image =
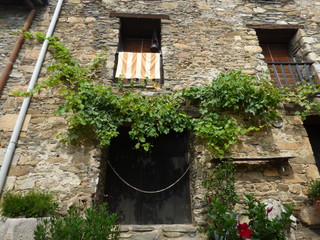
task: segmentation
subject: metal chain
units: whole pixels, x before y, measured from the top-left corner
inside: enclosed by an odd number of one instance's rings
[[[138,188],[133,186],[123,179],[117,172],[113,167],[109,161],[107,161],[109,166],[121,181],[131,188],[139,192],[149,194],[153,194],[162,192],[167,190],[174,186],[185,176],[188,171],[190,167],[188,165],[188,167],[185,171],[175,182],[168,186],[162,189],[154,191],[148,191],[142,190]]]

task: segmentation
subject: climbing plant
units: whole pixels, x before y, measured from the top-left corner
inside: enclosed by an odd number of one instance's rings
[[[100,55],[89,65],[83,66],[73,58],[68,48],[61,43],[57,37],[48,37],[49,49],[55,59],[47,67],[49,78],[37,85],[35,89],[28,93],[19,93],[25,95],[35,93],[43,88],[58,87],[65,100],[64,104],[57,109],[57,113],[66,117],[68,121],[68,134],[61,139],[71,142],[93,136],[101,146],[109,146],[111,139],[119,135],[118,128],[124,125],[130,125],[131,129],[129,133],[130,137],[137,142],[135,148],[142,148],[147,151],[153,148],[149,140],[163,134],[167,134],[171,131],[181,132],[187,129],[207,142],[208,149],[217,156],[223,156],[238,139],[242,135],[250,131],[258,130],[274,122],[278,116],[277,110],[279,103],[285,99],[281,90],[273,86],[269,81],[263,80],[258,81],[255,77],[244,74],[239,71],[231,71],[222,73],[209,84],[205,86],[194,87],[177,92],[155,96],[144,96],[134,92],[129,88],[122,88],[117,89],[94,81],[96,68],[105,61],[104,54]],[[194,118],[190,117],[181,107],[186,105],[198,109],[200,117]],[[27,37],[36,38],[42,42],[45,38],[44,34],[34,34],[26,33]]]

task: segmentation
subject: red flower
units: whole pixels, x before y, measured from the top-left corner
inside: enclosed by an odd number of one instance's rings
[[[248,224],[246,223],[242,223],[244,224],[238,224],[237,229],[238,227],[238,232],[240,236],[240,237],[245,238],[250,238],[253,232],[253,231],[248,228]]]
[[[270,213],[273,209],[273,207],[269,207],[271,208],[267,208],[267,213]]]

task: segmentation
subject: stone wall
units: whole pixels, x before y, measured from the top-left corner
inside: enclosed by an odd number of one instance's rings
[[[161,20],[161,41],[164,69],[164,84],[160,90],[152,89],[138,89],[145,94],[157,94],[207,83],[220,72],[230,69],[241,69],[248,74],[263,74],[267,67],[263,60],[262,50],[255,32],[251,25],[272,24],[290,26],[304,26],[299,31],[297,43],[302,43],[299,55],[307,61],[314,61],[313,70],[319,73],[320,38],[319,31],[320,16],[316,13],[320,11],[320,5],[317,0],[303,1],[204,0],[174,1],[164,0],[160,1],[96,0],[69,0],[64,3],[55,34],[69,47],[80,62],[86,63],[94,58],[99,52],[106,50],[108,58],[106,65],[100,71],[97,81],[111,84],[119,34],[120,22],[119,18],[109,16],[110,12],[145,14],[167,14],[171,19]],[[55,115],[54,111],[61,101],[54,89],[41,90],[41,92],[33,97],[23,130],[21,134],[6,184],[6,189],[25,191],[32,188],[53,191],[65,209],[72,204],[89,201],[92,192],[96,192],[99,180],[101,152],[92,142],[81,146],[67,146],[59,142],[55,136],[66,131],[66,120]],[[284,202],[296,202],[296,208],[304,222],[311,224],[320,222],[304,218],[310,206],[306,196],[308,182],[319,176],[311,150],[307,135],[300,119],[293,116],[285,116],[283,128],[269,128],[259,132],[242,137],[238,145],[233,148],[232,156],[241,161],[237,161],[237,191],[241,194],[251,192],[260,198],[274,197]],[[22,99],[12,95],[12,91],[24,89],[31,76],[40,46],[28,40],[23,46],[4,92],[0,98],[0,160],[3,158]],[[205,191],[202,186],[202,180],[214,165],[211,156],[197,139],[192,139],[190,149],[190,172],[193,218],[195,224],[201,224],[206,205],[204,201]],[[56,1],[50,1],[49,6],[37,9],[37,15],[30,30],[46,32],[55,6]],[[14,8],[8,17],[0,20],[0,27],[5,29],[18,10],[21,17],[16,19],[17,25],[22,24],[27,12]],[[0,46],[13,41],[14,36],[1,33]],[[46,77],[46,71],[43,67],[39,82]],[[6,56],[10,53],[7,47],[0,53]],[[5,57],[0,62],[0,66],[4,65]],[[243,161],[248,158],[253,161]]]

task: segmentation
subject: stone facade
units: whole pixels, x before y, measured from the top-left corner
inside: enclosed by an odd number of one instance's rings
[[[120,23],[119,17],[110,17],[110,12],[137,14],[161,14],[168,15],[169,19],[161,19],[161,47],[163,58],[164,84],[160,89],[138,89],[144,94],[159,94],[207,83],[220,72],[230,69],[240,69],[249,74],[266,75],[267,68],[259,41],[253,26],[271,25],[283,28],[301,26],[291,42],[291,46],[296,46],[295,58],[306,61],[312,61],[313,74],[317,77],[320,72],[320,25],[320,3],[316,0],[280,0],[276,1],[240,0],[193,0],[183,1],[155,0],[151,1],[105,0],[69,0],[64,2],[55,33],[72,51],[79,62],[86,63],[104,49],[107,54],[107,63],[100,72],[98,81],[111,84],[113,80],[115,56],[118,47]],[[65,146],[54,137],[66,130],[66,120],[55,115],[54,111],[61,101],[53,90],[44,90],[33,97],[14,157],[6,183],[6,189],[23,191],[33,188],[53,191],[64,208],[82,201],[90,201],[91,193],[96,192],[99,185],[101,150],[91,143],[80,146]],[[307,197],[307,187],[309,182],[319,176],[307,134],[300,119],[295,116],[283,116],[283,127],[279,128],[271,127],[262,131],[244,136],[232,150],[232,156],[236,158],[237,178],[237,190],[239,194],[253,193],[260,198],[275,198],[285,203],[294,202],[297,217],[307,224],[320,224],[320,219],[313,210]],[[0,98],[0,165],[3,158],[22,99],[11,94],[15,91],[25,89],[29,80],[40,49],[39,45],[29,41],[24,44],[4,91]],[[202,180],[214,165],[210,155],[197,139],[192,138],[190,146],[190,174],[193,221],[195,225],[201,224],[205,211],[206,204],[204,200],[205,190],[202,186]],[[0,68],[2,70],[15,38],[9,31],[23,24],[28,11],[15,7],[1,8],[0,13],[0,40],[0,53],[2,57]],[[38,8],[36,17],[31,27],[32,31],[46,32],[57,1],[52,0],[47,7]],[[39,80],[46,78],[46,71],[43,67]]]

